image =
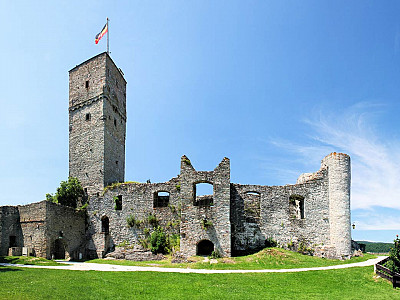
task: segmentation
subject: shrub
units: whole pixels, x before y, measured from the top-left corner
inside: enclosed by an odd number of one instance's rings
[[[128,227],[132,228],[133,227],[135,226],[137,222],[134,216],[133,215],[129,215],[126,219]]]
[[[268,237],[265,241],[265,247],[275,247],[277,246],[277,242],[271,237]]]
[[[153,214],[149,214],[147,220],[149,224],[155,227],[158,225],[158,221],[157,217]]]
[[[180,250],[180,234],[170,234],[172,235],[168,235],[168,243],[167,250],[169,253],[174,252],[176,252]]]
[[[210,256],[210,258],[217,259],[217,258],[221,258],[222,256],[219,252],[218,250],[214,250],[214,252],[213,250]]]
[[[130,244],[128,240],[124,240],[124,241],[117,245],[116,247],[121,247],[126,248],[130,246]]]
[[[160,253],[164,254],[168,252],[167,237],[165,233],[162,228],[158,226],[155,231],[151,234],[150,239],[150,250],[155,254]]]
[[[394,241],[394,247],[390,249],[389,256],[389,260],[386,265],[389,269],[391,269],[393,272],[400,273],[400,240],[398,235],[396,235],[396,239]]]

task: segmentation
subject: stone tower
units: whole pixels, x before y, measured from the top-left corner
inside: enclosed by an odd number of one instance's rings
[[[327,167],[328,171],[328,188],[329,208],[330,244],[336,248],[336,257],[349,258],[351,257],[351,227],[350,204],[350,196],[351,174],[350,157],[346,154],[333,152],[322,160],[322,165]]]
[[[101,192],[105,186],[115,182],[123,182],[125,170],[126,107],[126,82],[122,72],[115,64],[108,54],[104,52],[78,65],[69,71],[69,176],[76,177],[81,181],[83,187],[88,195],[93,195]]]

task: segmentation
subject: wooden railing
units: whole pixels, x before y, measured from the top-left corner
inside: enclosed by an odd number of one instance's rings
[[[375,265],[375,273],[381,277],[386,279],[393,283],[393,288],[400,287],[400,274],[392,271],[384,266],[384,265],[389,259],[389,257],[388,257],[383,260],[379,262]]]

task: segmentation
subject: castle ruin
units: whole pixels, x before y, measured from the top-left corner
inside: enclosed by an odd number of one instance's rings
[[[322,257],[343,259],[351,257],[350,192],[350,157],[342,153],[331,153],[322,160],[320,169],[314,173],[302,174],[294,185],[276,186],[244,185],[230,182],[230,160],[225,157],[213,171],[197,171],[186,156],[181,157],[180,175],[164,183],[146,183],[124,182],[125,167],[126,111],[126,82],[123,74],[108,54],[104,52],[82,63],[69,71],[69,176],[79,179],[89,199],[89,204],[85,212],[45,201],[21,206],[0,206],[0,255],[31,254],[48,258],[82,258],[102,257],[120,244],[140,245],[146,238],[152,228],[140,225],[150,218],[168,232],[179,236],[180,252],[183,256],[208,255],[215,251],[224,256],[241,255],[263,248],[267,239],[273,239],[284,248],[295,249],[303,247]],[[209,184],[213,192],[208,195],[197,195],[196,191],[199,184]],[[130,218],[138,224],[129,226],[126,220]]]

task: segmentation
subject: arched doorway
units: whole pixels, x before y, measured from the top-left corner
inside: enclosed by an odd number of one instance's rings
[[[196,254],[199,255],[207,255],[205,256],[211,255],[214,250],[214,245],[211,241],[207,240],[201,240],[197,245],[197,249]]]
[[[57,259],[65,259],[65,247],[63,242],[62,239],[56,239],[54,243],[54,258]]]

